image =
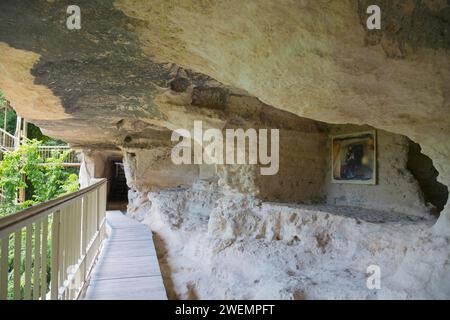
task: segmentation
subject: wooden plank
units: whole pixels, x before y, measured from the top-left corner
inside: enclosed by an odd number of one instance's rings
[[[85,298],[87,300],[113,300],[117,299],[124,300],[166,300],[167,298],[166,291],[163,283],[161,277],[140,277],[136,278],[132,278],[108,280],[96,281],[92,281],[88,292]]]
[[[14,250],[14,300],[19,300],[21,299],[20,288],[21,277],[22,273],[22,266],[21,262],[22,254],[21,255],[22,247],[22,229],[21,229],[15,233]]]
[[[101,198],[100,187],[95,194],[96,204],[96,223],[97,231],[101,230],[100,229],[101,213]]]
[[[83,261],[82,272],[83,281],[87,281],[87,266],[88,264],[86,255],[87,243],[88,239],[87,238],[87,224],[88,218],[87,220],[88,206],[88,197],[84,195],[82,202],[82,224],[81,231],[82,229],[81,242],[81,251],[82,257],[84,257]]]
[[[43,218],[42,231],[42,256],[41,269],[42,267],[41,274],[41,289],[40,296],[41,300],[46,300],[47,288],[47,257],[48,235],[48,217],[44,217],[46,218]]]
[[[134,257],[131,259],[127,257],[111,258],[108,256],[104,256],[97,266],[91,277],[93,281],[97,280],[108,279],[132,278],[139,277],[156,276],[161,274],[160,271],[157,259],[154,257],[146,256]]]
[[[8,254],[9,240],[9,236],[8,236],[1,239],[1,251],[0,256],[1,254],[0,269],[0,300],[5,300],[7,299],[8,289]]]
[[[130,231],[126,231],[122,234],[118,235],[117,232],[112,232],[112,234],[108,237],[110,242],[119,241],[144,241],[148,240],[152,241],[152,237],[151,233],[147,233],[135,235],[135,229],[131,229]]]
[[[134,241],[122,241],[108,242],[103,250],[108,253],[108,256],[115,257],[128,257],[151,256],[156,256],[156,252],[154,248],[153,244],[151,240],[138,240]]]
[[[35,224],[35,236],[34,257],[34,262],[33,283],[33,299],[35,300],[39,299],[40,295],[40,258],[41,260],[40,251],[41,229],[41,221],[37,221]]]
[[[67,230],[68,236],[66,246],[68,250],[67,261],[66,269],[68,274],[72,272],[72,268],[74,259],[74,236],[75,232],[74,227],[74,204],[73,204],[68,207],[67,218],[68,218],[67,223]]]
[[[33,225],[28,225],[26,228],[26,240],[25,261],[25,278],[24,299],[26,300],[30,300],[31,298],[31,278],[32,250],[32,241],[33,229]]]
[[[81,252],[81,235],[82,231],[81,229],[82,209],[82,203],[81,199],[77,202],[76,211],[76,243],[75,251],[76,255],[76,263],[78,264],[80,261],[82,257]]]
[[[53,214],[52,231],[52,238],[51,251],[52,255],[51,268],[51,300],[58,300],[59,278],[59,256],[60,258],[59,249],[60,221],[60,212],[58,211]]]
[[[125,216],[119,211],[110,211],[105,214],[110,231],[110,236],[103,248],[100,257],[92,273],[90,283],[85,296],[85,299],[161,299],[167,299],[167,297],[150,229],[146,226],[135,221]]]
[[[68,207],[63,207],[60,212],[60,219],[59,242],[59,272],[58,270],[59,276],[59,287],[62,287],[66,278],[67,264],[67,255],[68,257],[67,248],[67,239],[68,235],[67,228],[68,222],[67,224],[68,217],[67,212],[68,214]],[[62,295],[62,299],[64,300],[64,295]]]

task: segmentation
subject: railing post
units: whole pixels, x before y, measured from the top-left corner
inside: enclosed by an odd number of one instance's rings
[[[21,260],[21,256],[22,234],[22,229],[21,229],[17,231],[16,231],[15,235],[14,250],[14,294],[13,296],[15,300],[20,299],[20,295],[21,265],[22,267]]]
[[[107,202],[107,184],[103,184],[100,188],[101,192],[101,215],[102,221],[105,221],[106,208]],[[102,236],[102,240],[106,238],[106,227],[104,223],[103,225]]]
[[[59,277],[58,273],[59,269],[59,245],[60,223],[60,211],[58,210],[53,214],[52,231],[52,240],[51,249],[52,253],[51,270],[51,300],[58,300],[59,281]]]
[[[82,198],[82,256],[84,257],[83,262],[83,271],[82,269],[83,277],[83,281],[87,280],[87,249],[87,233],[88,211],[88,197],[87,195]]]
[[[96,191],[96,199],[97,205],[96,205],[97,227],[97,231],[101,230],[100,229],[100,204],[100,198],[101,194],[100,191],[101,187],[98,187]]]
[[[24,295],[24,299],[27,300],[31,299],[31,270],[32,260],[31,262],[32,256],[32,245],[33,225],[31,224],[26,227],[26,240],[25,261],[25,282]]]
[[[33,299],[35,300],[39,299],[40,295],[40,261],[41,257],[40,253],[41,241],[41,220],[37,220],[35,224],[35,228],[34,239],[35,243],[34,248],[34,263],[33,286]]]
[[[41,290],[40,294],[41,300],[46,300],[47,286],[47,257],[48,235],[48,216],[47,216],[43,218],[42,233],[42,261],[41,266],[42,270],[41,271]]]
[[[1,240],[1,253],[0,258],[1,256],[0,267],[0,300],[5,300],[7,299],[8,281],[8,254],[9,238],[9,234],[2,239]]]
[[[69,205],[60,210],[60,219],[59,242],[59,287],[66,285],[65,283],[67,276],[67,268],[68,248],[67,243],[68,245],[68,219]],[[61,299],[65,301],[65,295],[63,291],[61,294]]]

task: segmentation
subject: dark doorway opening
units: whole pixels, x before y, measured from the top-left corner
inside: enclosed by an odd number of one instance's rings
[[[126,209],[127,204],[128,200],[128,191],[129,189],[126,183],[125,170],[124,172],[123,161],[115,159],[108,160],[108,165],[109,177],[108,204],[108,209],[113,210],[122,210]]]

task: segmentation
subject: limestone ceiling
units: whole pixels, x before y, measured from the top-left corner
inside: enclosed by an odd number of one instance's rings
[[[364,27],[366,1],[295,1],[289,0],[277,1],[117,0],[78,0],[82,15],[82,30],[67,30],[65,23],[68,1],[44,1],[2,0],[0,4],[0,87],[19,113],[43,128],[45,132],[79,145],[117,146],[131,133],[146,136],[156,136],[195,117],[210,118],[214,125],[229,120],[228,104],[229,94],[250,94],[267,104],[297,115],[332,123],[367,124],[405,135],[422,144],[424,151],[433,158],[446,183],[450,180],[448,161],[450,157],[450,112],[449,6],[446,1],[369,1],[380,4],[384,18],[381,31],[369,32]]]

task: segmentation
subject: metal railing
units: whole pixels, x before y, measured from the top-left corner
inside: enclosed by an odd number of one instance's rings
[[[49,158],[51,158],[58,154],[60,154],[64,152],[69,152],[69,153],[64,161],[64,165],[73,165],[75,166],[80,165],[80,161],[77,156],[75,151],[73,150],[68,146],[39,146],[38,148],[40,156],[44,163]]]
[[[18,213],[0,219],[0,236],[1,242],[0,265],[0,300],[11,299],[39,300],[52,299],[77,299],[85,288],[89,275],[105,237],[106,187],[106,179],[100,179],[90,186],[73,193],[48,201],[26,209]]]
[[[12,151],[17,145],[17,139],[16,137],[5,130],[1,128],[0,129],[0,147],[2,150],[3,151]]]
[[[56,157],[64,152],[69,152],[63,164],[65,166],[80,166],[81,162],[78,158],[75,150],[73,150],[68,146],[38,146],[39,154],[44,164],[50,158]],[[0,129],[0,153],[1,155],[0,160],[2,160],[3,153],[8,152],[15,150],[19,146],[18,142],[18,138],[1,128]],[[26,138],[22,138],[22,143],[26,143],[30,140]]]

